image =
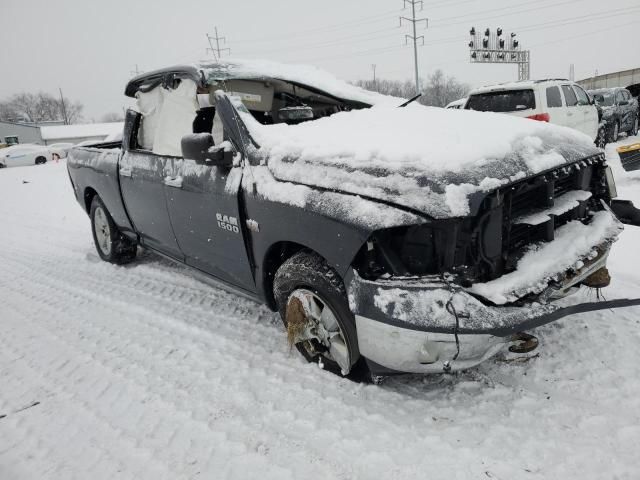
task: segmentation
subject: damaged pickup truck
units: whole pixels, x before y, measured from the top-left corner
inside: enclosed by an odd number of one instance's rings
[[[576,304],[556,302],[584,286],[598,289],[608,286],[607,255],[623,227],[615,210],[624,209],[623,221],[638,224],[638,211],[631,203],[616,201],[614,181],[603,154],[587,136],[563,127],[491,113],[447,110],[412,104],[397,108],[404,101],[355,88],[315,69],[266,63],[227,62],[173,67],[132,78],[124,91],[137,105],[127,112],[122,142],[73,148],[67,166],[77,200],[90,216],[96,249],[103,260],[120,264],[134,260],[139,245],[188,266],[205,278],[266,304],[281,315],[289,342],[306,358],[342,375],[448,372],[471,368],[505,348],[521,353],[535,349],[538,340],[527,331],[568,315],[600,309],[640,305],[640,298]]]

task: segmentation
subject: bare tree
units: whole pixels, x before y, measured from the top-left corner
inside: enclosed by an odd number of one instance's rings
[[[124,116],[120,113],[114,112],[109,112],[101,117],[101,121],[104,122],[120,122],[124,120]]]
[[[0,119],[5,120],[20,120],[30,122],[57,121],[65,120],[65,110],[66,112],[66,120],[70,123],[74,123],[80,119],[82,114],[83,106],[80,102],[73,102],[65,97],[64,102],[64,108],[60,98],[44,92],[40,92],[36,94],[24,92],[23,93],[15,94],[5,101],[0,103]]]
[[[462,98],[468,94],[470,88],[467,84],[461,83],[454,77],[446,77],[442,71],[438,69],[429,77],[421,102],[426,105],[442,107],[455,100]]]
[[[436,70],[428,79],[427,84],[422,86],[421,90],[423,94],[419,102],[425,105],[443,107],[452,101],[462,98],[467,95],[470,89],[468,85],[460,82],[454,77],[445,77],[444,73],[440,70]],[[415,93],[415,84],[411,80],[399,81],[380,79],[375,80],[360,80],[353,83],[367,90],[376,91],[382,94],[405,98],[413,97]]]

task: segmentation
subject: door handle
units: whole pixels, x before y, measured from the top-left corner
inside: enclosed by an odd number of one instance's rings
[[[571,112],[567,112],[567,116],[573,116],[573,113]]]
[[[184,178],[180,176],[172,177],[167,176],[164,180],[164,184],[171,187],[178,188],[182,188],[183,179]]]
[[[130,167],[121,167],[119,171],[120,176],[125,177],[132,177],[132,171]]]

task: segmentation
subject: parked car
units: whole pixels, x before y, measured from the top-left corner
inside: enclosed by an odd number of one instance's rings
[[[639,124],[639,113],[638,100],[632,96],[630,92],[624,88],[606,88],[588,91],[602,110],[602,118],[606,125],[608,142],[617,142],[619,133],[626,132],[629,136],[634,136],[638,134]]]
[[[51,152],[54,159],[59,159],[66,158],[69,150],[75,145],[72,143],[56,143],[47,146]]]
[[[9,147],[0,150],[0,168],[9,167],[33,165],[40,165],[52,160],[52,155],[50,150],[46,147],[33,144],[20,144]]]
[[[453,101],[448,104],[447,104],[445,108],[448,109],[463,109],[466,103],[467,99],[468,98],[464,98]]]
[[[523,81],[482,87],[472,91],[464,108],[473,110],[498,112],[569,127],[587,134],[600,147],[604,146],[603,130],[601,129],[597,109],[593,101],[581,86],[568,80],[558,79],[547,79],[543,80]]]
[[[449,372],[473,367],[508,346],[514,352],[531,352],[538,340],[526,331],[574,313],[640,304],[640,299],[603,301],[560,306],[555,302],[583,285],[600,289],[608,284],[607,256],[622,226],[610,209],[618,209],[612,177],[602,152],[581,134],[544,123],[463,110],[453,118],[447,111],[412,104],[400,109],[401,100],[361,90],[308,67],[232,62],[173,67],[140,75],[129,82],[124,93],[136,98],[137,106],[126,114],[123,141],[71,149],[67,165],[76,200],[89,216],[97,253],[103,260],[119,264],[134,261],[139,245],[192,268],[198,275],[265,304],[281,315],[288,340],[307,360],[344,375]],[[640,210],[625,202],[625,221],[640,225]],[[470,140],[459,140],[461,126]]]

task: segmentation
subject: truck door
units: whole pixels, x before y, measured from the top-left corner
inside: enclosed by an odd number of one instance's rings
[[[566,126],[584,132],[584,125],[582,112],[577,107],[577,98],[575,93],[571,86],[572,85],[562,85],[561,88],[564,96],[566,108]]]
[[[573,85],[578,102],[576,110],[579,112],[577,116],[582,117],[582,131],[595,140],[597,136],[599,126],[597,108],[593,105],[592,105],[586,92],[582,88],[577,85]]]
[[[625,131],[629,130],[632,126],[631,116],[632,112],[632,106],[626,96],[624,90],[617,90],[615,100],[618,107],[620,114],[620,131]]]
[[[242,166],[227,168],[213,166],[197,165],[194,160],[179,159],[164,186],[171,222],[178,242],[187,264],[245,290],[255,291],[255,282],[246,244],[247,236],[245,217],[240,207],[239,198],[242,176]]]
[[[121,158],[119,166],[120,185],[124,203],[130,219],[140,236],[142,244],[179,260],[183,259],[170,223],[164,192],[165,167],[176,159],[168,157],[157,155],[147,151],[129,149]]]

